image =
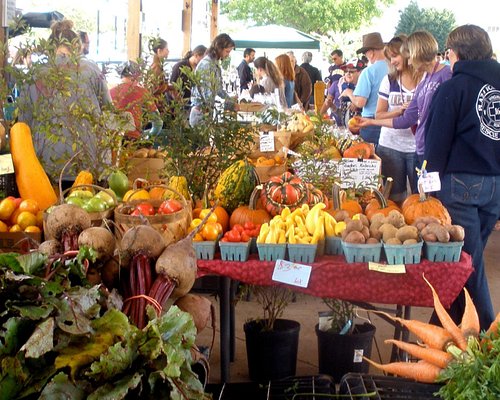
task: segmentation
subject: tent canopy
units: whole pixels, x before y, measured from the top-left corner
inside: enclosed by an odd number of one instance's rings
[[[274,25],[268,25],[266,26],[257,26],[249,28],[247,30],[230,35],[236,44],[236,48],[266,48],[311,49],[320,50],[320,42],[313,37],[305,33],[289,27]]]

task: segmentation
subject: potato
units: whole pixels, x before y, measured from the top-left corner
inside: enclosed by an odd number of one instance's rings
[[[383,241],[386,242],[391,238],[395,238],[398,229],[394,226],[393,225],[388,223],[384,223],[379,229],[379,232],[381,232]]]
[[[370,237],[380,240],[382,238],[382,234],[379,230],[379,226],[375,224],[372,224],[369,229],[370,233]]]
[[[367,240],[370,236],[370,232],[368,227],[367,226],[363,226],[363,227],[361,231],[361,232],[365,238]]]
[[[388,223],[392,225],[397,228],[399,228],[405,225],[405,220],[403,215],[400,211],[396,210],[391,210],[387,216],[384,220],[384,223]]]
[[[345,242],[348,243],[359,244],[363,244],[367,241],[366,240],[364,236],[361,232],[357,231],[352,231],[348,233],[344,239]]]
[[[450,239],[450,235],[444,226],[440,224],[436,223],[430,223],[423,229],[421,233],[423,237],[428,235],[429,234],[434,234],[438,241],[442,243],[447,243]]]
[[[359,213],[360,214],[356,214],[353,218],[354,220],[359,219],[363,224],[363,225],[368,227],[370,226],[370,222],[366,216],[366,215]]]
[[[422,239],[425,241],[432,242],[436,242],[438,241],[436,235],[433,233],[422,233]]]
[[[415,226],[406,226],[400,227],[396,233],[396,237],[399,241],[404,242],[409,239],[412,239],[417,240],[418,238],[418,230]]]
[[[418,240],[414,239],[408,239],[403,242],[403,245],[407,245],[416,244],[418,243]]]
[[[450,235],[450,241],[456,242],[463,241],[465,237],[465,232],[463,227],[459,225],[450,225],[448,226],[447,227],[448,232]]]
[[[372,237],[371,237],[366,240],[366,244],[376,244],[380,242],[380,240],[376,238]]]
[[[383,223],[384,218],[385,220],[385,216],[381,213],[377,213],[373,215],[370,222],[371,222],[371,225],[376,224],[378,224],[378,226],[381,226]]]
[[[398,239],[396,237],[392,237],[394,238],[391,238],[386,241],[383,241],[388,245],[402,245],[402,242]]]
[[[351,220],[347,222],[346,229],[348,233],[354,231],[362,232],[363,226],[364,226],[362,221],[360,220]]]
[[[334,217],[337,222],[340,221],[344,221],[349,218],[349,214],[347,211],[343,210],[340,210],[335,213]]]

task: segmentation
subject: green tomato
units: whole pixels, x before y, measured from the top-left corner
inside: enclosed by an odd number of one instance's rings
[[[99,191],[95,196],[94,194],[94,198],[98,198],[102,200],[107,204],[108,208],[112,207],[116,205],[115,202],[114,197],[109,193],[110,189],[106,189],[108,190]]]
[[[88,201],[86,199],[79,197],[73,196],[65,199],[65,203],[70,204],[71,204],[84,208],[84,204]]]
[[[75,189],[75,190],[70,191],[69,195],[66,197],[70,198],[75,197],[87,199],[91,198],[94,196],[92,192],[88,190],[79,189]]]
[[[129,189],[129,181],[127,176],[123,172],[119,171],[115,171],[110,174],[108,178],[108,182],[109,188],[115,192],[118,197],[122,198]]]
[[[84,204],[83,209],[87,211],[88,212],[100,212],[105,211],[108,207],[108,206],[105,201],[99,198],[94,197],[90,199]]]

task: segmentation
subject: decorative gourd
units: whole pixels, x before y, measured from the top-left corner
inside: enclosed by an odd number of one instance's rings
[[[306,184],[298,176],[294,175],[289,172],[286,172],[281,175],[271,177],[269,181],[265,183],[260,198],[261,196],[262,203],[268,212],[273,216],[280,214],[282,210],[286,207],[293,211],[295,208],[299,207],[308,200],[308,192]]]
[[[339,139],[336,146],[341,153],[343,154],[355,141],[348,137],[344,137],[344,138]]]
[[[168,186],[181,194],[187,201],[191,201],[191,196],[188,189],[187,179],[183,176],[172,176],[169,180]],[[178,196],[173,192],[166,190],[163,197],[168,199],[173,198],[178,200]]]
[[[219,201],[219,205],[226,209],[230,213],[240,205],[243,204],[248,204],[249,199],[254,188],[258,183],[258,179],[252,166],[242,159],[234,163],[225,170],[221,175],[214,191],[214,198]]]
[[[328,205],[328,199],[326,195],[319,189],[310,183],[306,183],[306,184],[308,191],[308,201],[307,201],[310,206],[317,204],[321,202],[325,204],[326,205]]]
[[[17,122],[12,127],[10,131],[10,146],[15,172],[17,184],[20,196],[25,199],[31,199],[36,200],[41,210],[44,210],[53,205],[57,202],[57,196],[52,185],[35,152],[30,129],[28,125],[22,122]]]
[[[355,215],[364,212],[359,202],[353,199],[347,199],[344,191],[340,192],[340,187],[336,182],[333,186],[333,209],[330,213],[334,215],[337,211],[344,210],[348,212],[351,219]]]
[[[353,144],[349,147],[343,152],[343,157],[346,158],[367,159],[371,158],[374,152],[373,146],[371,144],[364,142]]]
[[[229,222],[231,229],[234,225],[239,224],[243,225],[247,222],[251,222],[255,224],[261,224],[269,222],[271,218],[270,214],[264,209],[256,209],[257,199],[258,201],[258,196],[262,189],[262,186],[257,186],[252,193],[248,207],[247,205],[241,206],[235,209],[231,215]]]
[[[72,187],[84,185],[91,185],[95,182],[93,182],[93,177],[92,173],[86,170],[81,170],[76,177]]]
[[[388,199],[392,187],[393,181],[392,177],[388,177],[385,184],[383,193],[377,190],[373,190],[374,197],[367,205],[365,208],[365,214],[370,221],[373,216],[378,213],[381,213],[385,216],[387,216],[391,210],[395,209],[401,212],[401,208],[393,201]]]
[[[419,185],[419,193],[408,196],[403,203],[401,208],[406,223],[410,225],[419,217],[425,217],[432,216],[436,218],[444,225],[451,224],[451,218],[447,210],[438,198],[427,196]]]

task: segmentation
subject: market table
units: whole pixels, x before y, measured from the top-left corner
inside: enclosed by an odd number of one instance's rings
[[[444,306],[448,308],[461,291],[473,269],[470,255],[462,251],[459,262],[432,262],[423,258],[420,263],[406,265],[406,272],[394,274],[369,270],[368,263],[346,263],[344,256],[321,256],[313,264],[309,282],[306,288],[288,285],[272,281],[275,262],[258,261],[258,255],[251,255],[249,260],[245,262],[215,260],[198,260],[198,276],[215,275],[220,276],[220,321],[221,377],[221,381],[225,382],[229,380],[229,365],[231,350],[231,322],[231,285],[231,279],[248,284],[268,286],[273,285],[287,286],[295,291],[323,298],[333,298],[366,304],[372,303],[389,304],[407,308],[404,314],[408,316],[410,306],[433,307],[433,298],[429,288],[422,278],[423,273],[435,288]]]

